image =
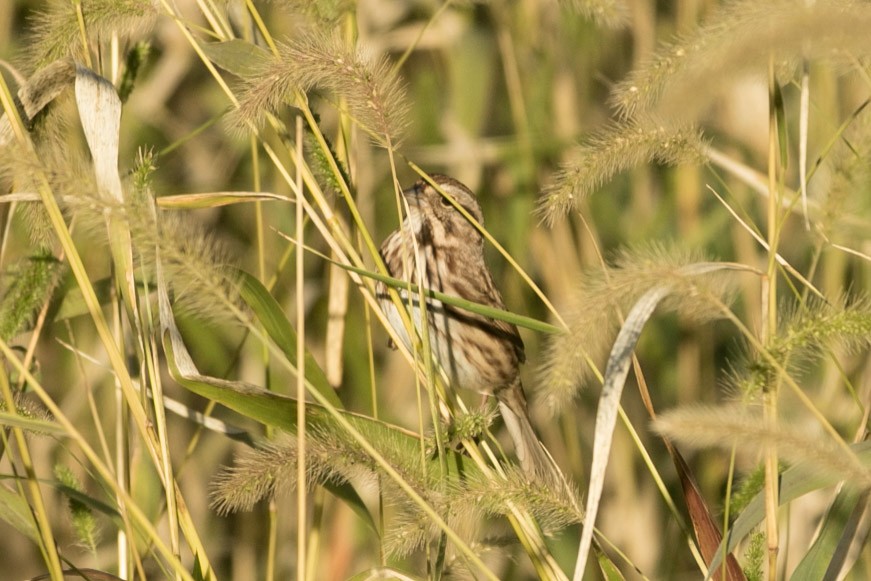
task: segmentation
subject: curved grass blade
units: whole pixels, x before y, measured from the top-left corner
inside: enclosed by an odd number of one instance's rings
[[[620,401],[635,346],[646,323],[659,303],[674,290],[671,281],[650,289],[638,299],[626,317],[609,355],[602,391],[597,412],[590,482],[585,513],[585,517],[573,579],[577,581],[581,580],[592,543],[596,517],[603,490],[605,473]],[[686,265],[679,270],[682,275],[688,277],[704,275],[717,271],[735,269],[736,265],[726,263],[702,262]]]
[[[587,499],[584,522],[573,581],[581,581],[592,542],[595,521],[603,489],[605,470],[612,441],[620,399],[631,362],[632,353],[644,326],[658,304],[672,289],[668,284],[648,290],[635,304],[627,316],[611,351],[606,369],[605,379],[597,412],[590,482]]]
[[[0,486],[0,518],[20,533],[36,543],[40,543],[40,536],[37,530],[36,524],[33,518],[30,506],[22,495],[12,492],[4,486]]]
[[[159,207],[167,209],[195,209],[212,208],[242,203],[268,201],[288,201],[287,197],[277,194],[262,192],[232,191],[197,193],[163,196],[156,198],[156,202]]]
[[[289,361],[299,369],[300,365],[296,360],[297,336],[280,306],[274,298],[257,278],[242,270],[236,268],[235,273],[237,279],[241,282],[240,295],[243,300],[251,309],[270,337],[282,351]],[[310,353],[306,349],[305,360],[303,364],[304,376],[335,408],[342,409],[343,405],[335,391],[329,383],[324,372]]]

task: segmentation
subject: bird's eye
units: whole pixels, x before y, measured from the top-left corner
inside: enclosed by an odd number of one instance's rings
[[[442,205],[446,207],[451,207],[452,205],[451,201],[445,196],[441,196],[440,195],[439,200]]]

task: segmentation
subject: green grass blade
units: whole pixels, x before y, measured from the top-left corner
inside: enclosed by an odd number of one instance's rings
[[[857,531],[857,520],[865,512],[868,502],[868,491],[861,492],[843,486],[836,496],[825,516],[818,536],[793,573],[791,581],[810,581],[820,579],[838,579],[844,565],[848,550]],[[865,531],[867,536],[867,527],[863,527]]]
[[[261,282],[247,272],[236,269],[235,273],[241,283],[240,292],[241,297],[251,309],[270,337],[282,351],[289,361],[298,368],[300,367],[296,360],[297,336],[280,306]],[[342,409],[343,405],[335,391],[330,385],[324,372],[310,353],[306,350],[304,365],[304,376],[335,408]]]
[[[58,424],[52,421],[32,418],[17,414],[11,414],[4,411],[0,411],[0,425],[20,428],[37,434],[54,435],[65,435],[65,430]]]
[[[805,464],[796,464],[781,474],[778,496],[781,505],[786,504],[797,498],[814,491],[831,486],[837,483],[837,478],[825,473],[811,470]],[[728,544],[726,548],[729,553],[762,521],[765,516],[763,492],[758,493],[734,522],[726,537]],[[871,442],[863,442],[850,446],[862,464],[871,467]],[[718,569],[723,551],[722,542],[712,563],[709,570],[714,571]]]

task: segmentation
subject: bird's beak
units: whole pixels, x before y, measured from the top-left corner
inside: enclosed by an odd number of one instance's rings
[[[405,189],[402,193],[405,198],[414,198],[420,195],[425,187],[425,183],[419,181],[409,188]]]

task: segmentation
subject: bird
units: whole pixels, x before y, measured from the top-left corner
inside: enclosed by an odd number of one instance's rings
[[[422,179],[402,192],[406,205],[405,217],[399,228],[388,235],[380,246],[380,254],[390,276],[434,291],[505,311],[504,301],[484,260],[484,237],[469,217],[483,225],[483,215],[475,194],[459,181],[448,176],[435,174],[430,176],[432,183]],[[536,434],[530,420],[527,400],[520,377],[520,366],[526,359],[524,345],[516,325],[448,304],[434,298],[425,298],[425,308],[421,308],[418,294],[400,291],[402,303],[410,306],[411,319],[418,335],[423,332],[423,313],[427,316],[428,343],[434,359],[445,373],[453,387],[465,388],[495,397],[506,428],[512,440],[521,469],[530,479],[540,479],[553,474],[555,464]],[[378,282],[376,296],[390,324],[406,348],[413,349],[413,343],[396,305],[391,299],[384,283]]]

